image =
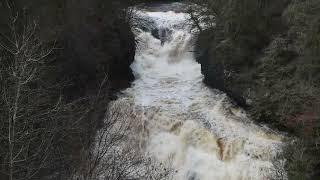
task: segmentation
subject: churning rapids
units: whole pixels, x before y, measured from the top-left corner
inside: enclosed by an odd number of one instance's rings
[[[273,161],[281,151],[282,145],[282,136],[256,124],[246,117],[245,112],[231,104],[225,94],[207,87],[203,84],[200,64],[196,62],[192,54],[193,34],[186,22],[188,18],[187,14],[171,12],[152,12],[140,11],[140,15],[148,19],[152,19],[160,30],[158,31],[160,38],[155,38],[151,33],[136,28],[136,38],[139,43],[135,60],[131,67],[134,72],[136,79],[131,87],[123,91],[112,105],[122,105],[131,115],[126,117],[134,124],[139,124],[133,136],[139,141],[136,146],[145,156],[154,158],[158,162],[160,162],[173,169],[173,180],[225,180],[252,179],[256,180],[273,179],[275,175]]]

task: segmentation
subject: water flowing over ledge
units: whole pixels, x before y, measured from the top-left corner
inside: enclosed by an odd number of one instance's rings
[[[124,91],[115,102],[111,104],[110,111],[122,111],[126,114],[129,110],[132,116],[126,116],[127,120],[134,124],[130,137],[127,143],[131,142],[137,150],[145,156],[150,157],[169,168],[173,169],[173,179],[182,180],[211,180],[216,179],[221,180],[254,179],[258,180],[275,178],[276,174],[272,162],[282,150],[282,136],[267,129],[254,124],[247,117],[243,110],[231,104],[225,94],[207,87],[202,82],[201,68],[192,55],[192,32],[186,22],[188,15],[183,13],[167,12],[146,12],[140,11],[140,16],[153,21],[157,29],[156,34],[140,29],[136,29],[136,37],[139,42],[138,50],[132,67],[136,79],[131,87]]]

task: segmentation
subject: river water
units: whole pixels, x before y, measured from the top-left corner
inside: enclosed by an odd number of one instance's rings
[[[207,87],[202,81],[201,66],[196,62],[192,52],[194,35],[187,24],[188,15],[183,13],[167,12],[153,12],[139,11],[140,16],[153,21],[158,29],[158,38],[154,37],[150,31],[144,31],[136,28],[136,38],[139,43],[134,63],[130,65],[136,78],[131,87],[123,91],[119,97],[113,104],[125,104],[126,112],[132,113],[133,124],[140,124],[133,135],[138,142],[135,146],[147,157],[151,157],[173,170],[172,179],[181,180],[250,180],[275,179],[275,168],[272,162],[281,151],[282,144],[282,136],[266,128],[255,124],[248,118],[243,110],[231,104],[228,98],[224,93]]]

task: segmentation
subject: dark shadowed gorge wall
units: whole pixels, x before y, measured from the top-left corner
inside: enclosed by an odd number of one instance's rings
[[[23,178],[40,179],[66,179],[80,164],[82,155],[90,149],[96,132],[104,117],[110,98],[121,89],[128,87],[134,78],[130,66],[135,56],[135,41],[127,17],[126,8],[130,4],[125,1],[79,0],[65,1],[61,0],[0,0],[0,21],[1,43],[8,42],[8,38],[14,38],[13,31],[7,26],[14,22],[17,34],[22,35],[26,23],[34,27],[34,34],[29,38],[33,41],[30,47],[20,46],[27,52],[34,52],[34,46],[40,49],[50,48],[52,51],[41,64],[30,63],[25,58],[30,57],[25,53],[9,53],[2,46],[0,50],[1,72],[0,78],[1,82],[0,121],[0,145],[0,179],[19,179]],[[10,67],[19,67],[12,62],[20,62],[19,58],[36,72],[36,78],[30,78],[27,83],[21,85],[22,93],[16,93],[19,82],[11,72]],[[11,146],[8,136],[8,130],[12,130],[10,117],[16,118],[12,114],[18,114],[18,118],[14,125],[17,132],[15,146]],[[10,163],[10,146],[18,159],[24,159],[17,163]],[[17,113],[12,112],[10,97],[17,100]],[[36,46],[38,42],[42,46]]]
[[[196,57],[202,66],[202,72],[205,77],[205,83],[214,88],[220,89],[225,92],[240,105],[246,108],[254,120],[269,124],[276,128],[291,132],[300,138],[301,142],[294,146],[290,147],[287,153],[290,165],[288,165],[289,179],[319,179],[319,148],[315,145],[319,142],[320,108],[319,104],[320,80],[320,64],[319,47],[320,41],[319,20],[320,1],[275,0],[215,1],[207,0],[204,4],[211,9],[210,14],[215,16],[215,26],[200,33],[196,49]],[[297,151],[303,147],[302,151]]]

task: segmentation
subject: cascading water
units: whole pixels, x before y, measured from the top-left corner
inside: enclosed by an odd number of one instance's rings
[[[137,28],[136,34],[139,45],[135,60],[132,66],[136,79],[133,83],[132,87],[125,90],[113,104],[127,104],[126,108],[130,108],[133,114],[131,120],[135,124],[139,124],[139,128],[135,131],[134,138],[139,140],[139,149],[146,156],[150,156],[174,170],[173,179],[180,180],[206,180],[271,179],[275,176],[272,161],[281,150],[282,136],[271,132],[267,129],[254,124],[247,118],[245,112],[229,103],[225,94],[207,87],[202,82],[201,66],[194,59],[192,53],[192,35],[189,28],[186,24],[187,14],[170,12],[141,12],[140,16],[153,20],[158,28],[167,31],[165,39],[155,37],[150,33]]]

